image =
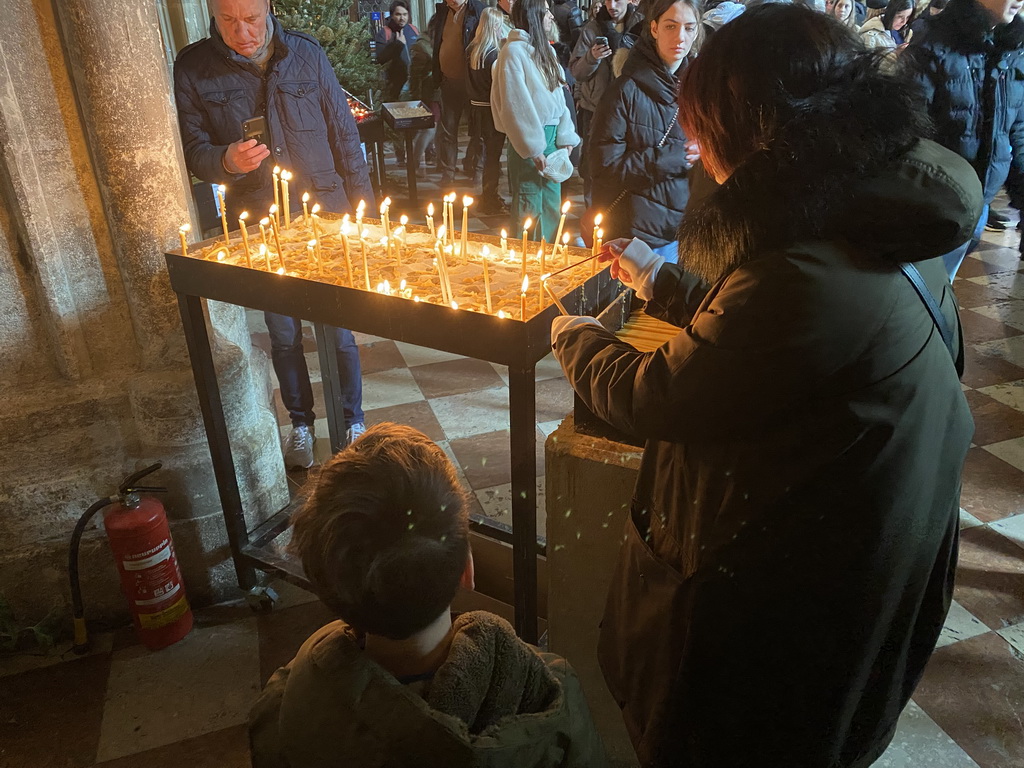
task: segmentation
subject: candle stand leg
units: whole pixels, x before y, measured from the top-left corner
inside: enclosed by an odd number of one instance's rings
[[[250,542],[237,481],[202,300],[198,296],[178,294],[178,304],[210,450],[216,480],[224,515],[229,544],[240,588],[247,592],[257,585],[256,571],[242,551]]]
[[[537,567],[536,438],[535,367],[519,368],[509,366],[509,392],[513,561],[515,627],[518,635],[527,642],[536,643],[538,639],[538,590]]]
[[[348,426],[345,417],[339,379],[337,352],[337,328],[319,323],[313,323],[317,343],[326,413],[332,455],[345,447]]]
[[[417,176],[416,165],[413,160],[414,156],[414,143],[413,139],[414,131],[406,130],[404,139],[405,143],[406,157],[406,167],[408,187],[409,201],[412,205],[418,202]]]

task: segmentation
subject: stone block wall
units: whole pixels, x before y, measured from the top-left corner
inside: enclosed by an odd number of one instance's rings
[[[68,540],[77,518],[95,499],[112,494],[123,475],[156,460],[165,462],[157,480],[171,489],[165,499],[190,598],[200,603],[238,593],[211,464],[175,300],[167,279],[162,252],[177,245],[177,227],[193,218],[156,5],[123,0],[11,0],[5,4],[4,33],[0,46],[0,436],[0,593],[26,621],[40,618],[54,606],[66,609],[68,597],[66,565]],[[266,357],[249,345],[243,309],[211,303],[209,310],[218,369],[242,496],[252,524],[269,516],[288,500],[275,418],[270,408]],[[82,550],[82,577],[89,617],[112,618],[126,613],[112,559],[98,527],[87,534]]]

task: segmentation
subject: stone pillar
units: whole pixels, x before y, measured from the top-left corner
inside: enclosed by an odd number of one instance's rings
[[[550,650],[566,657],[578,673],[598,730],[606,746],[612,767],[633,768],[638,765],[621,714],[605,683],[597,659],[597,641],[608,588],[621,544],[628,510],[640,463],[641,449],[597,437],[576,433],[571,415],[548,438],[545,445],[548,590],[548,642]]]
[[[110,494],[120,477],[146,463],[162,459],[165,467],[159,479],[171,488],[166,501],[190,596],[201,603],[231,593],[234,583],[219,504],[175,300],[168,283],[163,250],[176,245],[178,225],[191,219],[188,187],[155,4],[126,0],[12,0],[6,3],[0,57],[0,313],[0,397],[6,405],[0,412],[0,495],[0,582],[7,598],[30,619],[67,600],[66,547],[75,520],[94,499]],[[243,309],[211,305],[217,363],[243,499],[254,522],[285,505],[287,493],[275,419],[268,398],[266,357],[249,345]],[[122,612],[126,609],[103,538],[90,532],[82,550],[82,577],[92,616]]]

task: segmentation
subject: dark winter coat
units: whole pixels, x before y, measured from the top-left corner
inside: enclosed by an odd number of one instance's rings
[[[551,8],[554,19],[558,28],[561,41],[566,44],[572,49],[578,40],[580,30],[584,23],[583,14],[576,0],[554,0]]]
[[[441,40],[445,28],[447,16],[451,11],[446,2],[438,2],[435,7],[436,18],[433,36],[433,69],[435,84],[440,85],[442,78],[440,63]],[[484,6],[479,0],[465,0],[466,6],[462,16],[463,48],[467,50],[475,35]]]
[[[864,131],[869,145],[908,116],[887,107],[874,86],[850,99],[844,90],[830,105],[813,99],[772,146],[751,157],[684,219],[679,232],[680,266],[662,265],[646,312],[679,326],[682,332],[655,352],[642,353],[593,324],[564,331],[553,348],[576,392],[598,416],[646,441],[624,543],[609,592],[599,645],[601,666],[644,766],[866,768],[884,751],[936,642],[950,602],[957,547],[960,476],[974,426],[951,356],[918,295],[897,265],[915,262],[955,330],[959,326],[954,297],[939,256],[969,240],[982,206],[980,183],[964,159],[930,141],[870,148],[840,171],[838,154],[862,152],[847,131]]]
[[[343,91],[318,41],[304,34],[285,30],[273,16],[274,51],[265,72],[249,60],[227,47],[211,21],[210,37],[182,49],[174,65],[175,94],[186,165],[195,176],[207,182],[225,184],[228,188],[226,202],[232,219],[244,209],[257,218],[263,216],[273,202],[272,168],[276,165],[293,173],[291,202],[294,210],[301,207],[301,194],[307,190],[325,211],[349,212],[362,200],[372,203],[374,199],[358,131]],[[231,175],[222,164],[227,145],[243,139],[242,122],[257,115],[265,115],[269,132],[264,141],[272,153],[257,169],[247,174]]]
[[[497,58],[498,50],[496,49],[484,57],[483,66],[479,69],[474,69],[470,63],[468,71],[468,87],[467,92],[472,104],[478,106],[490,106],[490,93],[492,82],[492,68]]]
[[[563,658],[537,651],[520,640],[507,622],[487,612],[468,612],[453,619],[453,640],[446,659],[422,692],[410,688],[367,657],[355,632],[340,620],[324,626],[305,642],[294,659],[274,674],[250,714],[249,727],[254,768],[388,768],[406,766],[429,768],[601,768],[607,763],[576,674]]]
[[[606,89],[615,78],[612,65],[614,55],[597,62],[590,52],[597,36],[607,36],[612,52],[618,50],[620,46],[629,47],[634,43],[632,36],[625,34],[644,18],[631,3],[622,21],[622,32],[616,31],[616,26],[606,8],[602,7],[594,18],[589,21],[581,28],[579,38],[573,49],[569,67],[576,81],[575,96],[579,108],[591,111],[595,111]]]
[[[990,16],[975,0],[952,0],[946,9],[930,22],[927,37],[919,43],[916,36],[901,57],[924,90],[930,116],[935,124],[935,140],[970,161],[981,179],[986,201],[991,201],[1011,174],[1008,186],[1012,204],[1019,208],[1024,206],[1024,187],[1019,177],[1024,170],[1024,20],[1016,17],[1009,25],[999,25],[990,33]]]
[[[398,101],[402,90],[409,78],[411,66],[411,48],[419,37],[419,32],[411,23],[403,26],[404,44],[397,37],[398,31],[389,22],[375,34],[376,62],[385,67],[385,78],[384,101]]]
[[[605,92],[591,124],[590,142],[595,210],[604,211],[605,238],[638,237],[654,248],[674,241],[688,198],[686,139],[677,119],[677,96],[678,78],[665,67],[648,36],[643,34],[630,52],[621,75]]]

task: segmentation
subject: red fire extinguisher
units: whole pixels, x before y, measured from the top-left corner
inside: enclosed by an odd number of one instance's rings
[[[81,654],[89,648],[78,569],[78,555],[81,538],[89,521],[102,508],[113,505],[105,515],[103,521],[119,573],[122,591],[128,599],[137,634],[142,644],[154,651],[170,645],[185,637],[192,628],[193,619],[173,545],[165,509],[160,501],[150,496],[141,496],[140,492],[164,492],[167,488],[138,485],[139,480],[163,466],[157,463],[124,478],[117,495],[98,500],[79,518],[72,535],[69,556],[69,571],[74,622],[74,652]]]

